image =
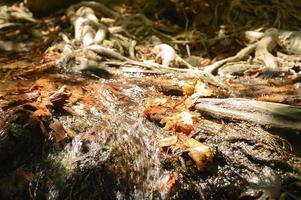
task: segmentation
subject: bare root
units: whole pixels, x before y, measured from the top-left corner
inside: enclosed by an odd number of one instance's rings
[[[269,28],[271,29],[266,30],[264,34],[262,34],[255,32],[248,32],[247,35],[251,37],[250,40],[251,41],[258,39],[260,40],[246,47],[241,50],[234,56],[223,59],[205,67],[204,71],[216,75],[220,67],[229,62],[235,62],[240,61],[250,56],[255,52],[254,60],[259,61],[263,63],[267,70],[275,71],[279,71],[280,65],[279,67],[279,62],[275,56],[271,52],[277,45],[281,46],[286,52],[294,54],[301,54],[301,33],[292,31],[280,31],[274,28]]]

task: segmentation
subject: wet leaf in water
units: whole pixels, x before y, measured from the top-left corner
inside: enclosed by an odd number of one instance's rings
[[[174,185],[178,179],[178,174],[176,172],[172,172],[170,173],[166,173],[162,175],[156,185],[156,189],[160,192],[165,193],[169,193]]]
[[[63,126],[61,122],[56,119],[55,118],[54,122],[49,125],[49,126],[53,131],[54,129],[55,137],[55,143],[57,144],[64,139],[65,139],[65,131]]]

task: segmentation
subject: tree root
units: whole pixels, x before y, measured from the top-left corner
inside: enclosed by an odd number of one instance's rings
[[[33,18],[32,14],[26,7],[22,6],[17,6],[13,5],[15,6],[1,6],[0,9],[0,24],[4,24],[6,22],[19,21],[35,23],[37,22],[37,20]]]
[[[225,64],[229,62],[234,62],[239,61],[250,55],[256,48],[256,44],[252,44],[252,45],[246,47],[238,52],[235,56],[229,57],[225,59],[218,61],[213,64],[209,65],[204,68],[204,71],[216,75],[219,68],[223,66]]]
[[[167,66],[169,66],[174,63],[176,64],[178,63],[182,63],[188,67],[190,69],[195,69],[195,68],[178,55],[176,52],[170,45],[166,44],[159,44],[154,47],[153,51],[156,55],[156,61],[159,57],[161,59],[162,63],[162,65]]]
[[[288,171],[296,171],[300,172],[300,170],[299,166],[295,166],[291,165],[285,161],[281,159],[271,159],[263,158],[259,156],[257,156],[255,152],[253,153],[250,152],[252,151],[240,147],[241,152],[249,159],[252,161],[252,162],[261,164],[276,168],[284,169]]]
[[[107,30],[106,26],[99,22],[94,12],[91,8],[87,7],[81,7],[75,12],[72,10],[67,9],[67,15],[74,27],[75,36],[75,40],[83,44],[83,46],[88,46],[92,44],[101,44],[103,40],[104,40],[106,36]]]
[[[236,55],[216,62],[212,64],[205,67],[204,71],[216,75],[219,68],[225,64],[229,62],[233,62],[240,61],[249,56],[255,51],[255,55],[254,60],[258,60],[264,64],[268,71],[279,71],[279,62],[275,56],[271,54],[271,51],[278,45],[285,49],[289,53],[299,54],[301,51],[301,36],[301,32],[285,31],[280,31],[274,28],[269,28],[271,29],[266,30],[264,34],[256,34],[258,40],[260,37],[260,40],[246,47],[239,51]]]

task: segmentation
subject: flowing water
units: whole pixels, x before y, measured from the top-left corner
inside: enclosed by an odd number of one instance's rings
[[[76,103],[73,108],[77,114],[76,116],[61,116],[59,121],[63,122],[64,126],[76,131],[77,135],[73,138],[70,144],[67,144],[62,152],[58,154],[51,154],[49,157],[53,167],[50,177],[52,184],[51,190],[49,191],[47,199],[59,199],[63,198],[78,199],[155,199],[160,197],[156,191],[156,185],[162,173],[160,161],[160,149],[157,142],[160,137],[161,128],[151,122],[147,121],[143,115],[145,93],[145,89],[135,85],[130,85],[126,83],[117,83],[122,88],[117,91],[109,87],[100,87],[100,89],[93,92],[97,100],[101,102],[101,108],[94,106],[90,107],[87,112],[84,108],[84,102]],[[86,187],[86,191],[76,196],[71,192]],[[105,85],[113,85],[116,84],[109,81],[103,81],[98,84]],[[82,180],[84,176],[86,179]]]

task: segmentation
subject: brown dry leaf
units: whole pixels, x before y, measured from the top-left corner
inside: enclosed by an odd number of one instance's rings
[[[33,66],[35,67],[29,66],[27,67],[30,69],[26,70],[18,71],[15,75],[16,77],[20,76],[24,76],[29,75],[36,74],[40,73],[45,72],[45,71],[55,67],[56,61],[49,61],[51,62],[44,63],[38,66]]]
[[[200,81],[197,81],[196,86],[195,84],[195,89],[194,93],[197,94],[199,95],[197,96],[207,97],[212,96],[212,92],[206,85],[206,84]]]
[[[26,180],[30,182],[34,181],[35,177],[32,171],[30,170],[22,169],[18,169],[18,174],[20,175]]]
[[[42,104],[37,105],[36,106],[34,102],[33,104],[29,104],[31,105],[37,109],[33,114],[33,117],[40,118],[42,119],[43,118],[49,117],[51,114],[47,107]]]
[[[65,131],[63,126],[60,121],[59,122],[56,118],[54,121],[54,122],[49,125],[49,126],[53,131],[54,129],[55,137],[56,142],[55,140],[56,145],[58,143],[64,139],[65,139]]]
[[[210,147],[205,145],[199,144],[201,145],[191,148],[189,148],[188,151],[189,151],[188,154],[195,163],[199,171],[202,171],[207,164],[212,161],[212,157],[213,157],[212,151]]]
[[[160,140],[159,142],[159,146],[162,147],[166,147],[171,146],[176,144],[178,140],[177,136],[168,136],[170,137],[166,137]]]
[[[164,113],[169,109],[163,106],[152,106],[147,108],[143,111],[143,115],[146,117],[150,117],[152,115],[156,114],[160,114]]]
[[[170,130],[177,131],[175,132],[180,132],[188,134],[195,130],[193,124],[198,121],[198,120],[197,116],[193,115],[190,112],[184,111],[171,117],[166,117],[162,119],[160,123],[164,124],[165,122],[165,129]]]
[[[146,104],[146,105],[157,106],[166,104],[168,100],[167,98],[161,98],[157,97],[159,98],[148,98],[145,100]]]
[[[188,138],[187,136],[181,135],[180,136],[181,140],[182,140],[184,145],[188,148],[188,154],[195,163],[199,171],[202,171],[206,165],[212,161],[213,155],[212,149],[209,146],[202,144],[198,141],[192,138]]]
[[[183,89],[184,95],[189,95],[187,96],[192,95],[195,91],[195,87],[192,85],[186,83],[183,85]]]
[[[66,99],[70,97],[71,95],[71,93],[66,91],[67,87],[68,86],[63,85],[61,88],[54,92],[50,94],[49,99],[52,102],[57,101],[62,99]]]
[[[169,173],[163,174],[163,175],[159,180],[156,185],[156,190],[160,192],[169,193],[174,185],[178,179],[178,174],[175,172],[171,172],[173,173]]]
[[[194,104],[197,99],[201,97],[209,97],[215,94],[217,92],[213,90],[215,89],[210,88],[204,83],[198,80],[196,84],[194,86],[188,85],[184,85],[183,88],[185,94],[190,96],[184,101],[185,102],[177,107],[182,110],[183,110],[191,108]]]

